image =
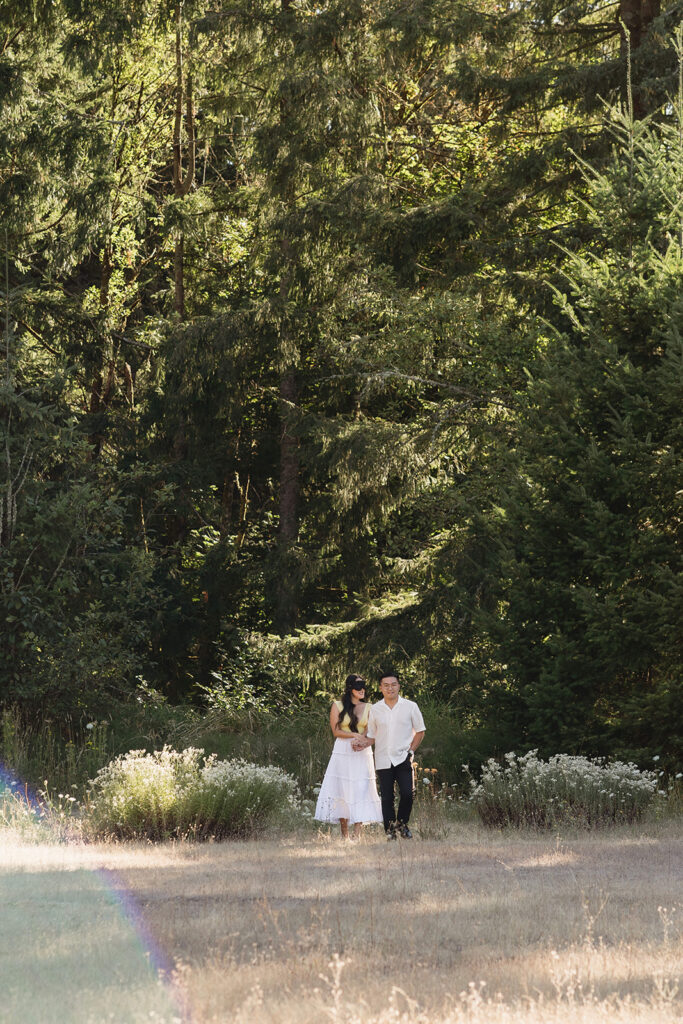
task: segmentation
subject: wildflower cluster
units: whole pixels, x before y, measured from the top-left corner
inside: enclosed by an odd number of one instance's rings
[[[547,762],[539,759],[535,749],[520,757],[513,753],[506,754],[504,766],[492,758],[484,765],[480,781],[471,780],[471,800],[484,824],[493,828],[507,825],[549,827],[564,822],[593,827],[601,825],[637,821],[652,800],[657,790],[657,778],[654,772],[639,770],[635,764],[559,754],[551,757]]]
[[[22,786],[0,769],[0,829],[10,829],[15,836],[25,840],[47,842],[68,840],[78,831],[78,801],[72,793],[55,793],[50,790],[47,780],[44,780],[42,789],[32,792],[27,785]]]
[[[253,765],[242,760],[220,761],[213,755],[205,759],[202,749],[189,748],[179,752],[166,747],[151,754],[135,749],[117,758],[99,772],[91,784],[89,795],[88,818],[95,833],[116,835],[121,838],[144,837],[154,839],[190,835],[197,838],[222,838],[257,834],[284,813],[298,812],[300,808],[298,788],[294,779],[277,767]]]
[[[444,840],[449,835],[453,821],[453,813],[458,807],[457,795],[451,787],[438,779],[438,769],[426,767],[415,761],[413,765],[414,777],[414,786],[416,798],[414,829],[421,839],[430,840]]]
[[[438,769],[426,767],[415,761],[413,765],[414,779],[414,789],[418,800],[426,799],[436,803],[442,803],[453,798],[453,794],[450,788],[445,783],[437,781]]]
[[[0,830],[6,829],[12,832],[14,836],[26,840],[34,839],[38,841],[41,836],[41,815],[38,811],[22,793],[17,784],[13,782],[7,783],[4,787],[0,781]]]

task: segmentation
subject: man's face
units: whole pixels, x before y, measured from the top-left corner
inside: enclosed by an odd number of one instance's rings
[[[394,676],[384,676],[380,682],[380,690],[384,698],[391,701],[396,699],[399,694],[399,684],[398,679]]]

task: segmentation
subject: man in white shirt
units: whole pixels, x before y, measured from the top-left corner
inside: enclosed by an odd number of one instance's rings
[[[421,713],[416,703],[401,697],[399,680],[393,671],[381,674],[380,684],[383,700],[371,707],[366,737],[352,740],[354,747],[375,743],[375,764],[379,781],[384,825],[388,840],[395,840],[398,833],[404,838],[413,838],[408,825],[413,802],[413,782],[412,759],[425,734],[425,724]],[[399,788],[399,803],[397,813],[395,807],[395,782]]]

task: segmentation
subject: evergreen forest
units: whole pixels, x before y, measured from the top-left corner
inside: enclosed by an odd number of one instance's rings
[[[619,758],[683,769],[682,582],[680,529],[683,345],[683,2],[660,0],[5,0],[0,5],[0,295],[0,708],[31,729],[48,720],[64,739],[93,720],[124,720],[141,708],[286,717],[314,704],[320,716],[350,670],[373,678],[390,665],[405,689],[461,738],[453,763],[531,749]]]

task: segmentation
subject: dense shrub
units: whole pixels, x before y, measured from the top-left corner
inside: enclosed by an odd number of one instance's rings
[[[256,834],[286,813],[298,813],[300,807],[298,788],[295,779],[276,767],[250,764],[242,760],[220,761],[213,756],[205,758],[203,750],[191,748],[178,752],[165,748],[150,754],[137,750],[121,756],[99,771],[91,786],[87,820],[96,834],[107,834],[119,837],[160,839],[188,835],[198,838],[244,837]]]
[[[612,762],[562,754],[555,755],[546,762],[537,758],[537,751],[533,750],[518,758],[513,752],[505,755],[505,766],[491,758],[484,766],[480,781],[471,783],[471,799],[483,823],[489,827],[516,826],[550,827],[560,823],[571,823],[590,827],[638,820],[651,801],[657,789],[655,772],[641,771],[632,763]]]

